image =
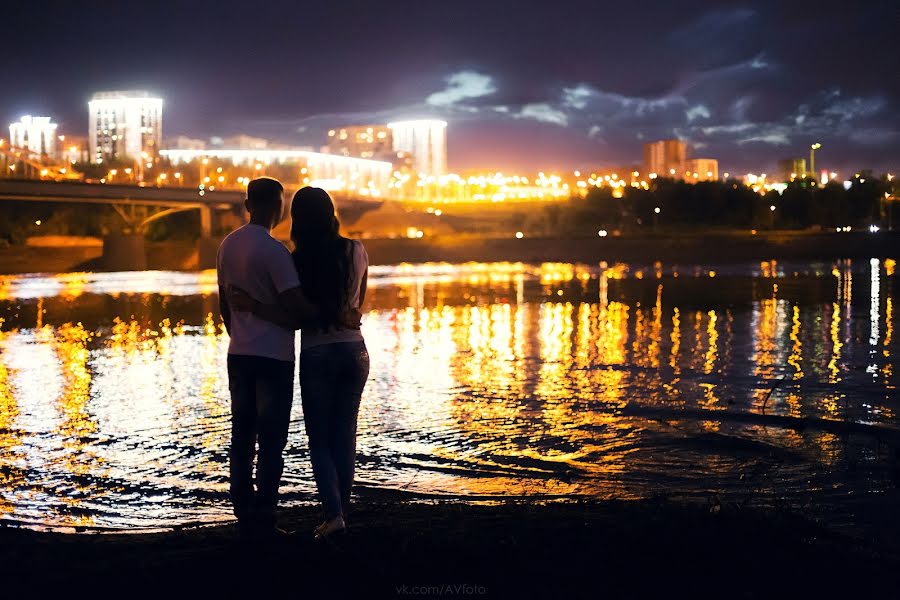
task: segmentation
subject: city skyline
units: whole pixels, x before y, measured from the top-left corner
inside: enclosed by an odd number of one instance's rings
[[[890,34],[890,6],[885,2],[868,2],[849,11],[838,3],[795,4],[788,8],[766,3],[749,8],[696,2],[674,8],[617,7],[615,13],[572,1],[549,9],[529,2],[509,14],[489,4],[473,19],[461,7],[417,6],[394,3],[389,8],[311,7],[301,15],[287,4],[272,3],[248,21],[235,3],[216,3],[217,10],[204,12],[204,2],[177,10],[162,2],[156,11],[180,17],[163,21],[135,56],[110,53],[90,36],[73,40],[63,34],[86,25],[80,7],[51,2],[40,18],[48,34],[37,43],[18,31],[9,32],[21,53],[0,78],[0,86],[7,90],[0,111],[8,123],[26,114],[51,114],[64,133],[87,131],[86,103],[95,90],[141,88],[162,96],[166,106],[166,136],[255,135],[286,144],[319,146],[333,126],[386,122],[410,118],[437,118],[449,121],[448,156],[452,172],[471,168],[531,170],[627,164],[640,159],[644,142],[678,137],[690,143],[693,156],[716,156],[722,171],[773,171],[779,159],[805,156],[811,143],[823,143],[816,162],[831,170],[897,170],[899,84],[889,70],[896,42]],[[50,78],[36,65],[61,51],[66,46],[66,68]],[[136,19],[126,7],[115,7],[104,17],[119,30]],[[330,34],[341,28],[381,33],[339,42]],[[191,16],[205,15],[211,27],[187,31]],[[22,5],[11,10],[26,21],[35,9]],[[565,32],[550,40],[540,35],[542,29]],[[283,35],[298,26],[303,36]],[[314,31],[302,26],[311,22],[323,25]],[[246,43],[233,44],[234,33]]]

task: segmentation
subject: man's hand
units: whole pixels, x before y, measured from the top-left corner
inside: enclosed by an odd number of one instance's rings
[[[219,289],[219,300],[220,314],[227,332],[231,335],[231,310],[227,295],[227,291],[220,284]]]
[[[238,286],[230,285],[228,288],[228,301],[230,306],[233,310],[245,312],[253,312],[257,302],[250,294]]]
[[[361,317],[362,315],[359,309],[355,308],[351,308],[341,314],[340,321],[341,327],[345,329],[360,329],[361,325]]]

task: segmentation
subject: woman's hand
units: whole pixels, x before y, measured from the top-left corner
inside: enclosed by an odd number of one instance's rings
[[[233,310],[247,312],[253,312],[258,302],[247,292],[238,286],[230,285],[228,288],[228,301]]]

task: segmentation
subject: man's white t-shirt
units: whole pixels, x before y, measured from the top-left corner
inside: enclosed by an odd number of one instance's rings
[[[217,263],[218,282],[221,289],[226,289],[230,285],[238,286],[247,292],[255,299],[266,304],[275,304],[279,293],[299,286],[298,275],[290,253],[282,243],[272,237],[265,227],[253,224],[247,224],[230,233],[222,242],[218,250]],[[231,310],[229,354],[266,357],[286,361],[293,361],[295,357],[295,332],[266,321],[248,312]]]

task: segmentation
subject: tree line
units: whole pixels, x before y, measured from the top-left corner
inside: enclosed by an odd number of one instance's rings
[[[859,228],[874,225],[884,228],[891,219],[896,196],[896,181],[885,176],[878,178],[867,171],[854,176],[849,185],[834,181],[821,185],[810,179],[792,181],[781,192],[773,190],[759,192],[737,180],[692,183],[659,178],[647,189],[632,187],[620,188],[621,197],[617,197],[616,190],[607,186],[590,189],[585,198],[575,197],[563,203],[545,208],[545,229],[569,234],[576,233],[595,235],[599,229],[639,232],[683,230],[738,229],[833,229],[847,227]]]

